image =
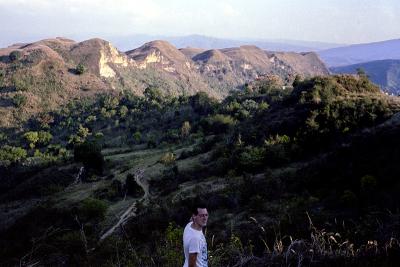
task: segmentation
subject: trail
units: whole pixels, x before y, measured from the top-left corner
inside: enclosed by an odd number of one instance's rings
[[[77,184],[81,182],[81,177],[84,171],[84,167],[82,166],[79,171],[77,175],[73,184],[73,185]]]
[[[135,180],[138,185],[142,187],[144,194],[142,198],[140,200],[136,201],[131,205],[128,208],[120,217],[117,223],[114,225],[101,236],[99,241],[101,242],[102,241],[113,233],[117,229],[121,226],[131,218],[135,216],[136,216],[136,204],[138,201],[142,201],[142,200],[146,202],[148,201],[149,193],[149,187],[147,182],[143,179],[144,169],[137,169],[134,174]]]

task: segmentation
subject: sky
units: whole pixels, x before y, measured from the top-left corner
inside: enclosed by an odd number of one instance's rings
[[[221,38],[237,39],[241,38],[273,40],[278,39],[313,41],[347,44],[363,43],[400,38],[400,0],[195,0],[47,0],[0,0],[0,48],[16,42],[24,42],[59,36],[80,40],[96,37],[104,38],[108,36],[127,36],[137,34],[179,36],[197,34]]]

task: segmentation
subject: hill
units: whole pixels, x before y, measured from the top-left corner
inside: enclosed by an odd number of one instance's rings
[[[247,46],[216,51],[221,59],[223,54],[232,60],[225,61],[223,64],[200,60],[196,55],[205,51],[196,49],[179,50],[166,41],[153,41],[125,53],[120,52],[107,41],[96,38],[81,42],[77,42],[63,38],[54,38],[27,44],[17,44],[7,48],[0,49],[0,112],[1,116],[0,125],[6,125],[11,126],[27,120],[30,116],[45,111],[51,111],[75,98],[91,96],[103,91],[112,90],[118,92],[132,92],[138,95],[143,94],[146,88],[151,87],[161,88],[170,95],[191,95],[201,91],[219,99],[227,95],[230,90],[243,88],[244,84],[249,82],[261,75],[268,73],[278,74],[289,82],[297,74],[305,76],[327,74],[328,72],[321,62],[310,58],[301,56],[301,60],[311,62],[302,64],[308,68],[297,68],[299,61],[282,61],[271,62],[272,58],[264,51],[256,47]],[[214,61],[219,59],[214,55]]]
[[[326,50],[319,51],[318,53],[321,58],[328,67],[335,67],[348,65],[367,62],[372,61],[390,59],[400,59],[400,39],[399,39],[385,41],[372,43],[358,44],[347,46],[334,48]]]
[[[252,82],[244,91],[237,91],[219,102],[202,92],[189,96],[172,96],[157,88],[147,88],[143,96],[110,94],[73,101],[62,109],[49,114],[53,119],[49,121],[32,120],[19,130],[2,130],[0,154],[0,265],[5,266],[40,264],[46,266],[70,265],[105,266],[177,266],[182,264],[182,227],[187,223],[190,203],[200,198],[207,202],[210,215],[207,236],[212,266],[233,266],[245,262],[250,266],[261,266],[306,263],[310,266],[335,266],[338,262],[350,266],[393,265],[398,262],[400,248],[397,241],[399,237],[399,146],[397,140],[400,133],[400,99],[383,93],[364,76],[339,75],[301,79],[298,75],[290,88],[282,89],[278,74]],[[243,51],[235,51],[231,55],[243,55]]]
[[[356,74],[359,70],[363,70],[373,82],[380,86],[384,91],[390,94],[399,95],[400,93],[400,60],[377,60],[379,61],[374,61],[346,66],[329,68],[334,73],[343,73]]]

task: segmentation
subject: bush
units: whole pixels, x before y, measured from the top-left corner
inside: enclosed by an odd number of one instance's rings
[[[160,159],[160,162],[166,166],[169,166],[174,164],[176,160],[176,158],[175,154],[171,152],[169,152],[165,153]]]
[[[1,148],[0,149],[0,165],[4,166],[8,166],[13,163],[19,162],[27,157],[27,151],[24,149],[19,147],[15,147],[6,145]]]
[[[232,129],[236,122],[230,115],[217,114],[212,116],[211,116],[206,119],[202,121],[202,125],[205,130],[209,132],[217,133],[224,133],[231,129]]]
[[[104,219],[108,206],[104,201],[98,199],[92,198],[88,198],[84,200],[83,200],[79,208],[79,214],[84,218],[88,220],[99,220]]]
[[[84,143],[75,145],[74,148],[74,160],[80,162],[82,162],[87,169],[92,169],[98,172],[98,173],[102,173],[104,168],[104,158],[102,154],[101,153],[101,146],[95,142],[86,142]]]
[[[128,174],[126,178],[126,184],[125,182],[127,193],[130,195],[134,197],[138,197],[142,196],[144,192],[141,186],[139,186],[135,179],[134,175],[130,174]]]
[[[22,52],[17,50],[14,51],[13,51],[9,54],[9,58],[11,61],[15,61],[19,60],[22,56]]]
[[[254,172],[260,169],[263,165],[264,160],[265,156],[265,152],[264,148],[247,146],[238,156],[238,165],[239,169],[244,170],[242,171]]]
[[[25,95],[21,94],[15,94],[12,99],[13,102],[15,106],[19,108],[24,106],[27,102],[27,97]]]
[[[81,63],[80,63],[76,66],[76,70],[75,68],[77,74],[80,75],[86,72],[86,67]]]

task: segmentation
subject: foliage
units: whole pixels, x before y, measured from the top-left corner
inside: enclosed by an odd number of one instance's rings
[[[0,164],[3,166],[9,166],[10,164],[18,162],[25,159],[27,157],[27,153],[25,149],[19,147],[15,147],[7,145],[6,145],[0,148]]]
[[[107,203],[101,200],[93,198],[88,198],[84,200],[83,200],[79,207],[79,215],[87,220],[93,220],[97,221],[103,219],[105,216],[108,207]]]
[[[229,115],[220,114],[216,114],[216,115],[211,116],[202,121],[202,126],[205,131],[212,133],[224,133],[232,129],[236,123],[235,119],[233,118]]]
[[[27,96],[21,93],[18,93],[13,96],[12,100],[15,106],[19,108],[24,107],[27,102]]]
[[[104,168],[104,164],[105,164],[103,155],[101,153],[101,146],[95,142],[85,142],[81,144],[76,144],[74,147],[74,160],[80,162],[82,162],[86,168],[95,170],[96,171],[100,173],[102,173]]]
[[[11,61],[15,61],[19,60],[22,56],[23,55],[21,51],[17,50],[12,51],[9,55],[9,57]]]
[[[79,63],[76,67],[75,69],[76,73],[76,74],[81,75],[86,72],[86,67],[81,63]]]
[[[160,159],[160,162],[166,166],[168,166],[174,164],[176,159],[176,155],[175,154],[171,152],[169,152],[165,153]]]
[[[184,121],[181,128],[181,135],[184,139],[185,138],[188,136],[189,136],[191,128],[190,123],[188,121]]]
[[[128,174],[126,178],[126,189],[128,194],[134,197],[138,197],[142,196],[144,192],[143,191],[142,187],[136,182],[135,177],[134,175],[130,174]]]

